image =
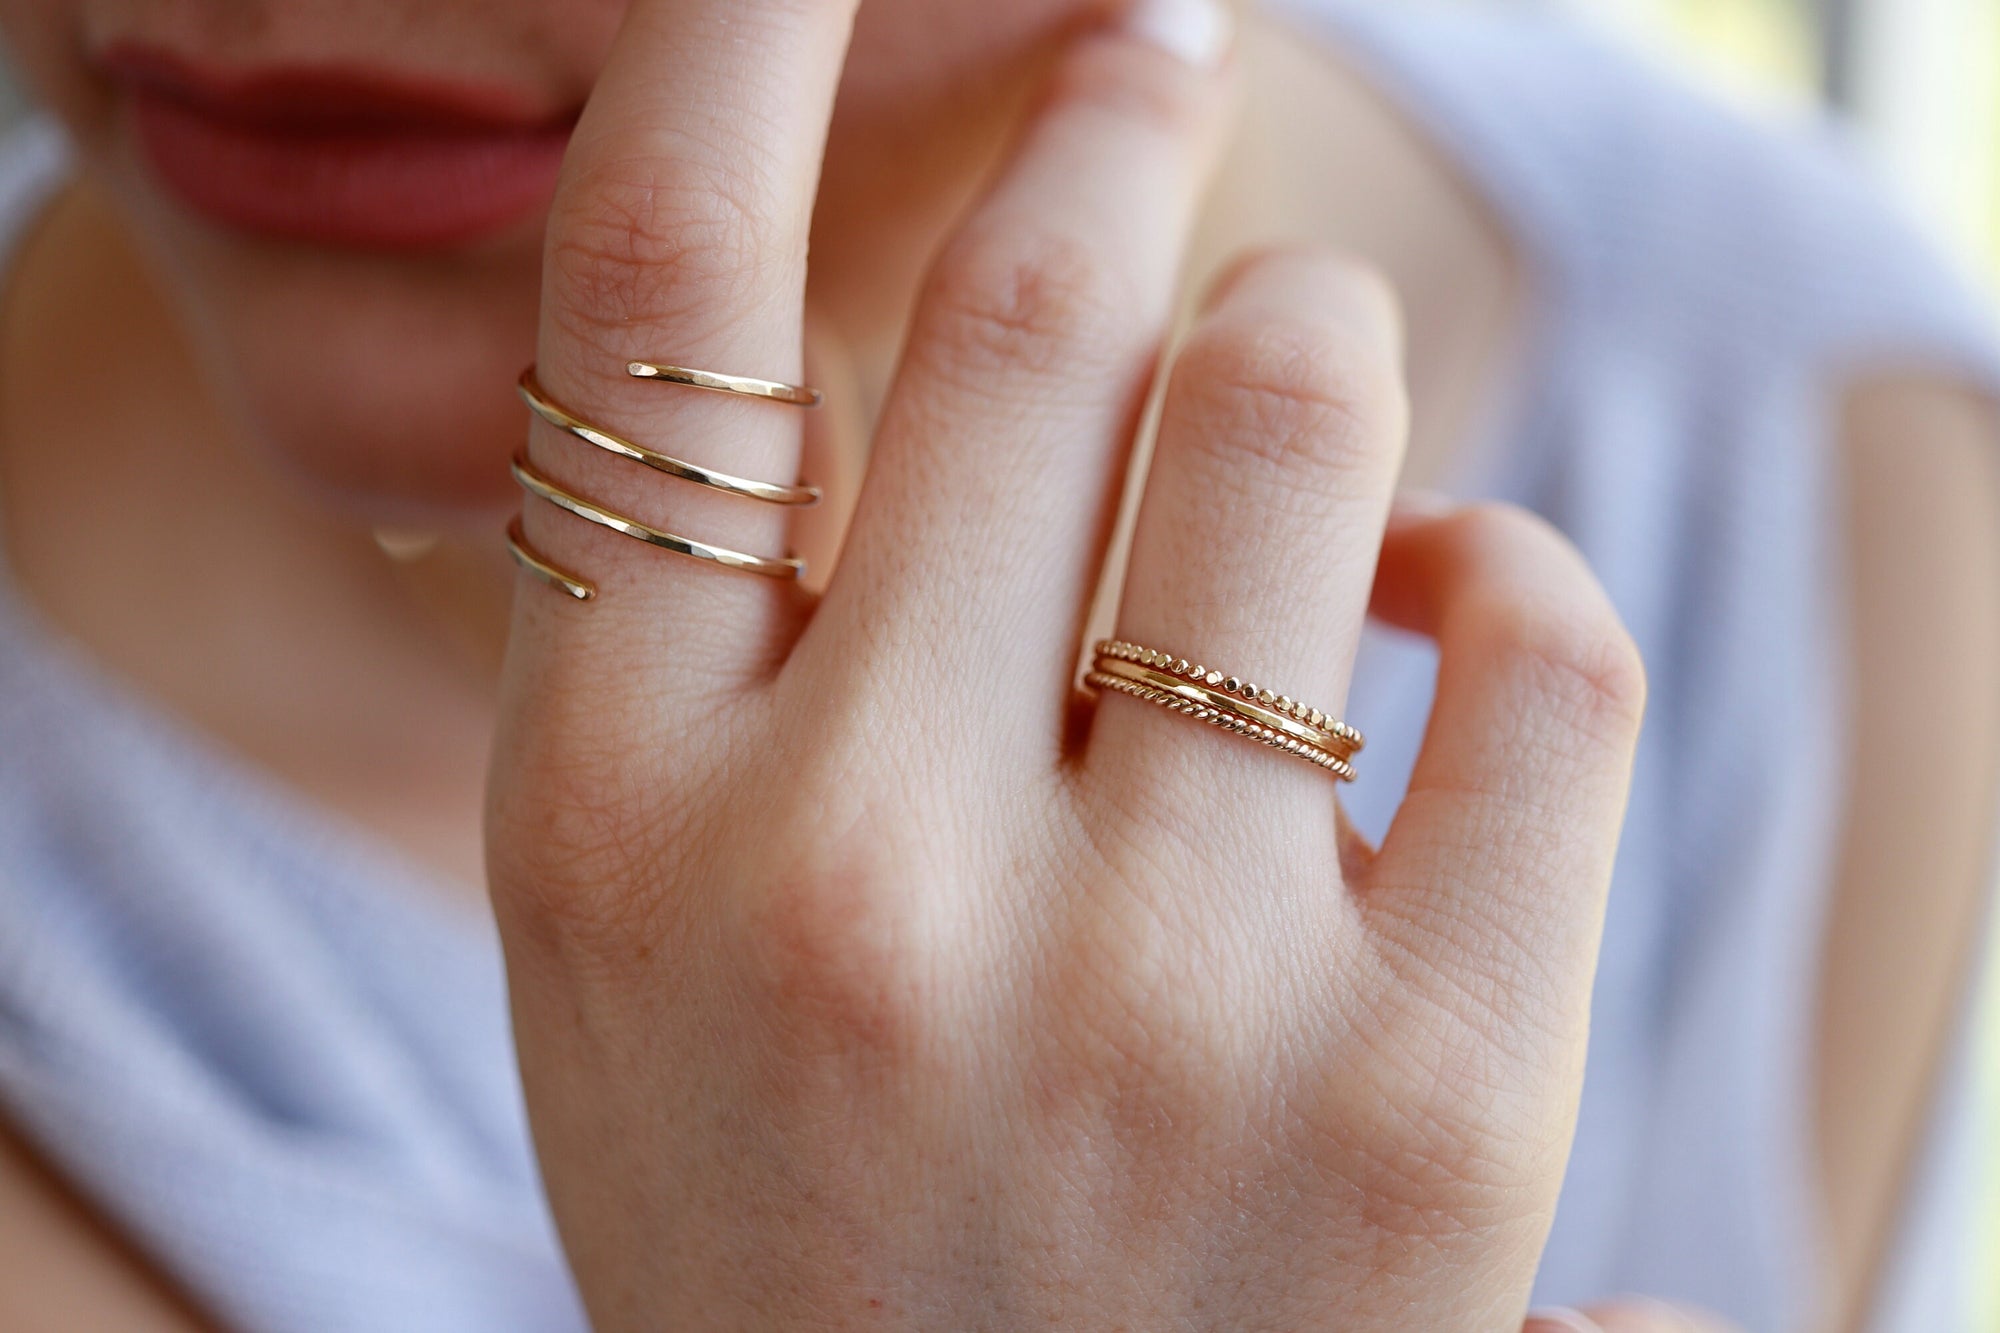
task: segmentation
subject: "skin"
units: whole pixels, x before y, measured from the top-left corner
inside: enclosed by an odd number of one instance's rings
[[[1929,1095],[1957,1032],[1967,974],[1981,939],[1992,854],[1991,825],[2000,742],[2000,477],[2000,414],[1991,402],[1939,376],[1877,374],[1854,384],[1844,414],[1854,685],[1859,702],[1851,743],[1857,764],[1832,904],[1820,994],[1822,1039],[1816,1086],[1822,1169],[1833,1259],[1825,1301],[1835,1327],[1858,1327],[1893,1234],[1900,1194],[1922,1142]]]
[[[43,439],[92,404],[91,438],[129,442],[113,488],[45,448],[0,451],[12,554],[25,584],[69,629],[203,727],[461,881],[477,881],[472,801],[498,710],[492,857],[540,1149],[572,1256],[601,1327],[832,1311],[851,1324],[995,1324],[1043,1310],[1080,1322],[1358,1328],[1423,1326],[1516,1328],[1568,1140],[1596,921],[1637,707],[1637,670],[1592,581],[1551,533],[1504,510],[1384,518],[1405,447],[1405,392],[1424,410],[1408,465],[1434,470],[1499,366],[1516,288],[1507,253],[1459,185],[1341,71],[1245,44],[1270,85],[1346,108],[1354,137],[1304,145],[1331,162],[1387,150],[1380,213],[1323,211],[1262,179],[1189,241],[1229,92],[1125,40],[1073,41],[1092,16],[1074,5],[871,5],[843,77],[837,7],[771,18],[754,65],[702,45],[694,0],[636,5],[607,67],[617,7],[425,6],[421,23],[385,6],[77,6],[13,2],[1,13],[42,90],[76,126],[97,172],[46,221],[9,298],[1,443]],[[605,68],[552,215],[540,298],[535,234],[425,269],[239,243],[176,218],[153,197],[63,44],[78,20],[122,31],[184,22],[237,52],[420,50],[455,69],[529,77],[559,106]],[[760,477],[858,453],[764,409],[638,392],[598,367],[671,345],[694,361],[793,376],[804,329],[815,380],[849,387],[876,455],[842,570],[815,613],[764,584],[712,575],[531,509],[535,542],[606,589],[587,611],[526,588],[503,691],[491,684],[498,562],[470,537],[403,571],[378,558],[369,523],[489,528],[520,414],[491,389],[537,352],[551,388],[642,437],[717,439],[716,464]],[[1062,706],[1128,421],[1173,303],[1175,278],[1273,236],[1348,240],[1412,299],[1401,317],[1375,277],[1298,248],[1233,270],[1179,369],[1125,593],[1126,634],[1192,644],[1336,702],[1378,558],[1378,612],[1439,636],[1462,669],[1426,755],[1440,781],[1379,854],[1339,840],[1318,775],[1119,700],[1067,727]],[[1894,790],[1857,801],[1834,929],[1881,909],[1885,805],[1958,850],[1908,864],[1932,945],[1828,973],[1827,1048],[1870,1050],[1852,995],[1903,993],[1974,899],[1964,866],[1984,824]],[[1836,1060],[1823,1063],[1829,1199],[1851,1211],[1833,1320],[1852,1320],[1930,1075],[1920,1060],[1862,1115]],[[1953,539],[1988,516],[1976,486],[1937,526],[1940,612],[1864,675],[1949,708],[1990,683],[1990,654],[1947,682],[1922,675],[1944,618],[1992,587]],[[1943,385],[1893,385],[1878,416],[1857,401],[1850,439],[1899,439],[1914,413],[1945,473],[1874,478],[1915,505],[1990,443],[1990,421]],[[772,166],[731,264],[691,243],[719,205],[685,184],[732,135],[689,146],[676,125],[754,106],[739,153]],[[545,468],[636,514],[661,517],[658,491],[538,433]],[[132,527],[138,561],[72,539],[78,514],[156,512],[180,495],[206,520]],[[783,543],[757,514],[676,496],[675,523],[754,550]],[[922,266],[1027,107],[1035,126],[928,280]],[[1160,1199],[1215,1200],[1225,1179],[1284,1200],[1243,1229],[1209,1206],[1167,1226]],[[1904,543],[1857,543],[1859,606],[1901,600]],[[213,654],[177,662],[161,642],[222,642],[238,624],[276,625],[216,688]],[[1406,1071],[1448,1051],[1511,1094],[1408,1087]],[[741,1109],[772,1176],[750,1175],[710,1127],[717,1102]],[[1425,296],[1426,264],[1472,274],[1477,320]],[[0,1163],[0,1182],[59,1239],[66,1206]],[[1987,739],[1929,726],[1908,743],[1925,771]],[[1492,753],[1499,695],[1511,744],[1529,727],[1549,768],[1532,772]],[[1028,516],[1007,510],[1013,469],[1066,480]],[[1906,1020],[1936,1032],[1951,1004],[1950,960]],[[1343,869],[1306,878],[1268,842],[1273,808],[1312,862]],[[301,707],[273,643],[337,685]],[[1179,551],[1201,539],[1229,552],[1192,596]],[[984,692],[941,694],[934,672],[971,654]],[[1328,552],[1310,587],[1269,583],[1301,548]],[[271,353],[302,328],[326,331],[315,366]],[[666,1178],[704,1203],[656,1214],[647,1185]],[[108,349],[145,378],[92,394]],[[676,203],[634,235],[632,190]],[[979,775],[942,760],[941,734],[982,755]],[[190,596],[186,568],[215,571],[227,598]],[[1305,596],[1340,612],[1306,627],[1284,609]],[[1024,560],[1005,537],[1030,522],[1046,540]],[[1158,978],[1193,974],[1209,984],[1160,1001]],[[384,328],[435,330],[415,359]],[[913,305],[916,335],[897,379],[893,351]],[[815,259],[807,322],[801,244],[809,223]],[[1020,1106],[1021,1069],[1041,1071],[1042,1099]],[[959,553],[911,571],[906,549]]]
[[[1439,717],[1401,818],[1378,856],[1343,842],[1320,774],[1108,700],[1081,743],[1064,729],[1076,630],[1091,597],[1126,432],[1145,389],[1226,103],[1222,80],[1122,34],[1094,33],[1067,46],[1025,134],[926,282],[833,585],[811,609],[778,583],[663,572],[616,539],[530,511],[528,536],[559,564],[599,571],[602,607],[522,600],[509,653],[487,829],[531,1116],[559,1224],[596,1326],[1079,1327],[1516,1327],[1521,1322],[1574,1118],[1597,930],[1645,691],[1635,650],[1574,552],[1526,515],[1489,509],[1410,520],[1392,538],[1377,609],[1444,645]],[[575,139],[551,223],[538,360],[545,384],[591,413],[625,408],[648,438],[727,437],[742,472],[790,476],[800,461],[795,416],[709,396],[633,394],[621,365],[667,333],[699,364],[798,368],[808,223],[848,15],[837,5],[708,27],[669,6],[635,5]],[[1381,281],[1323,256],[1291,253],[1240,266],[1211,294],[1179,358],[1134,542],[1119,631],[1149,643],[1201,643],[1226,660],[1298,663],[1300,692],[1342,698],[1404,443],[1400,313]],[[538,431],[530,453],[630,513],[660,515],[658,492]],[[741,549],[771,549],[777,518],[691,497],[674,517]],[[678,131],[733,98],[796,136]],[[1267,573],[1307,533],[1329,558],[1285,581]],[[1224,523],[1220,495],[1269,515],[1257,537]],[[1534,812],[1554,804],[1574,835],[1551,841]],[[1441,1064],[1480,1072],[1456,1087],[1427,1075]]]

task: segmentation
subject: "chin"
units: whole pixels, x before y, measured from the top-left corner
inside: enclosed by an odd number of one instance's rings
[[[615,0],[454,0],[410,7],[360,0],[350,6],[235,0],[261,24],[223,22],[231,0],[190,0],[178,9],[125,0],[0,0],[0,18],[43,103],[57,110],[106,179],[195,332],[210,378],[272,463],[318,498],[376,521],[436,525],[486,520],[515,501],[506,463],[526,428],[512,385],[534,350],[543,226],[562,144],[624,8]],[[828,164],[830,186],[861,180],[869,232],[884,230],[884,212],[922,216],[975,127],[1001,111],[1062,32],[1115,6],[1115,0],[872,0],[862,6]],[[487,7],[514,15],[512,26],[478,22]],[[827,247],[865,265],[868,254]]]
[[[464,275],[351,275],[347,281],[323,270],[352,265],[297,262],[276,283],[212,284],[200,297],[209,310],[203,333],[219,384],[270,461],[319,500],[375,521],[446,525],[483,520],[515,499],[507,462],[528,428],[513,383],[534,352],[536,285],[533,263],[509,282],[482,284]]]
[[[322,506],[373,524],[451,530],[487,527],[519,500],[506,464],[526,431],[522,406],[512,388],[525,357],[499,359],[469,356],[403,358],[376,347],[335,351],[323,360],[330,373],[325,379],[304,367],[276,363],[261,349],[233,349],[231,370],[248,386],[237,402],[257,444],[277,472]]]
[[[526,416],[513,387],[535,346],[540,264],[540,225],[471,253],[403,257],[347,253],[217,233],[200,221],[165,216],[146,229],[193,328],[212,381],[269,465],[320,502],[372,522],[446,527],[485,524],[516,500],[507,462],[526,432]]]

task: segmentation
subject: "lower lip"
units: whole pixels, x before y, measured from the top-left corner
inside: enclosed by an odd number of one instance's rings
[[[569,133],[568,126],[529,129],[319,130],[239,125],[141,88],[131,98],[138,141],[158,180],[192,211],[222,226],[276,238],[334,247],[402,251],[456,248],[502,233],[548,205]]]

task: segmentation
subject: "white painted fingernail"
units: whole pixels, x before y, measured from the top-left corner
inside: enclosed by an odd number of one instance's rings
[[[1579,1311],[1566,1307],[1530,1311],[1524,1333],[1605,1333],[1600,1325]]]
[[[1650,1322],[1648,1326],[1669,1333],[1699,1333],[1703,1325],[1696,1314],[1682,1307],[1650,1297],[1629,1296],[1620,1298],[1617,1304],[1619,1308],[1645,1315]]]
[[[1125,17],[1126,30],[1196,68],[1206,69],[1221,65],[1233,42],[1235,22],[1231,13],[1220,0],[1135,0]]]
[[[1397,491],[1394,497],[1394,508],[1396,512],[1414,519],[1434,519],[1450,513],[1460,507],[1460,502],[1441,492],[1420,488],[1404,488]]]

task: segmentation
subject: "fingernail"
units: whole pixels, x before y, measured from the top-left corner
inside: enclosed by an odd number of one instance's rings
[[[1218,0],[1135,0],[1123,19],[1126,30],[1196,68],[1207,69],[1221,65],[1231,46],[1235,27],[1233,16]]]
[[[1434,518],[1458,508],[1458,501],[1439,490],[1423,490],[1417,486],[1407,486],[1396,492],[1396,508],[1426,518]]]
[[[1434,518],[1442,518],[1458,509],[1458,501],[1439,490],[1398,490],[1395,501],[1387,512],[1390,526],[1412,522],[1429,522]]]
[[[1697,1333],[1704,1325],[1695,1314],[1684,1308],[1652,1297],[1626,1296],[1620,1298],[1608,1313],[1622,1316],[1628,1313],[1639,1317],[1643,1327],[1663,1333]]]
[[[1604,1333],[1600,1325],[1579,1311],[1565,1307],[1530,1311],[1522,1333]]]

